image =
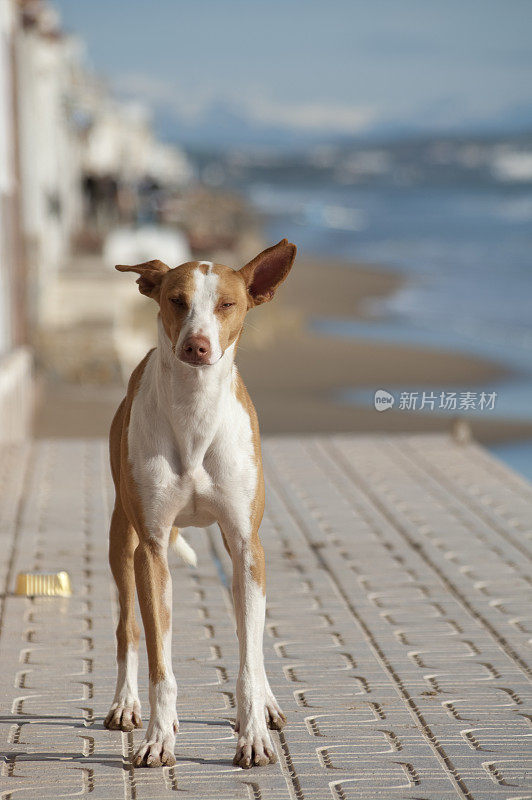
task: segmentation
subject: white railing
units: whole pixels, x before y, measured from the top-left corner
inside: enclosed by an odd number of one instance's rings
[[[0,443],[21,441],[28,438],[31,434],[34,399],[32,368],[33,364],[31,352],[28,348],[20,347],[0,357]]]

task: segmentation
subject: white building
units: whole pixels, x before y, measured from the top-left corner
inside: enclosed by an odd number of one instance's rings
[[[147,111],[141,106],[118,103],[84,66],[84,46],[77,37],[63,34],[58,14],[47,0],[18,0],[19,18],[15,33],[19,135],[22,227],[30,277],[30,303],[32,311],[41,319],[41,309],[46,307],[48,290],[60,271],[67,268],[73,240],[86,221],[87,203],[84,194],[84,179],[108,181],[103,190],[125,187],[134,195],[143,178],[151,178],[166,186],[180,186],[189,180],[191,173],[186,157],[176,148],[161,144],[154,136]],[[104,205],[104,228],[117,223],[119,190],[116,197],[110,192]]]
[[[27,333],[25,299],[25,267],[21,245],[20,190],[18,175],[18,133],[15,88],[15,42],[17,27],[17,7],[14,0],[0,0],[0,442],[22,438],[29,434],[32,405],[31,359],[29,350],[24,346]]]
[[[29,299],[33,313],[39,314],[39,306],[49,286],[68,257],[72,238],[82,221],[80,145],[79,132],[73,120],[76,79],[80,69],[80,45],[76,40],[61,34],[58,17],[48,4],[38,2],[24,2],[21,8],[21,18],[16,37],[17,96],[18,112],[22,224],[31,290]]]
[[[86,136],[86,141],[83,153],[83,167],[85,172],[100,176],[113,175],[124,183],[134,184],[149,176],[163,185],[178,187],[187,184],[192,176],[190,165],[185,155],[176,147],[159,142],[153,133],[148,109],[140,103],[121,103],[108,96],[93,95],[92,107],[89,112],[91,119]]]

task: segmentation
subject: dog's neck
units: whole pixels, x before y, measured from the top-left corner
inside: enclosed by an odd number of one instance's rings
[[[233,392],[235,344],[226,349],[219,361],[207,367],[194,367],[184,363],[176,356],[160,318],[158,324],[158,345],[156,353],[155,387],[157,395],[157,401],[173,428],[182,458],[186,465],[192,467],[202,461],[205,451],[214,438],[225,417],[224,410]]]

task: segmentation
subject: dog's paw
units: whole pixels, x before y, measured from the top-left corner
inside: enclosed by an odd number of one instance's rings
[[[235,757],[234,755],[233,764],[244,769],[248,769],[254,766],[263,766],[275,763],[277,759],[269,734],[264,723],[252,722],[245,727],[244,731],[239,737]]]
[[[174,755],[175,735],[178,729],[178,722],[176,718],[169,732],[164,730],[158,725],[150,726],[141,745],[135,754],[132,762],[134,767],[150,767],[173,766],[177,763]]]
[[[121,701],[113,703],[104,721],[104,726],[111,730],[119,730],[128,732],[142,727],[141,711],[140,702],[137,700],[131,701]]]

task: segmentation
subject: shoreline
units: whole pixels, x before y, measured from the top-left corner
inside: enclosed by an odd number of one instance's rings
[[[316,317],[366,319],[366,303],[397,291],[405,282],[403,275],[374,266],[304,257],[299,260],[273,302],[249,313],[237,356],[237,364],[255,405],[263,434],[290,433],[299,434],[352,432],[449,431],[454,418],[402,412],[392,409],[383,413],[368,407],[348,405],[334,399],[346,390],[403,386],[463,386],[474,391],[475,387],[497,382],[508,375],[500,366],[486,359],[462,353],[367,339],[337,338],[312,329],[312,319]],[[111,419],[125,391],[121,384],[77,384],[43,379],[35,424],[35,436],[107,436]],[[532,422],[461,416],[469,420],[475,438],[483,443],[506,442],[521,438],[532,438]],[[155,314],[155,308],[139,306],[141,315]]]

